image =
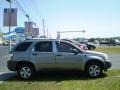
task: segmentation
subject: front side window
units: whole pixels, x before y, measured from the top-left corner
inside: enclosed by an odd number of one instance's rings
[[[72,45],[68,43],[64,42],[56,42],[57,50],[59,52],[70,52],[71,53],[73,49],[75,49],[77,48]]]
[[[15,51],[19,52],[26,51],[32,43],[33,42],[24,42],[20,44],[16,47]]]
[[[35,51],[40,52],[52,52],[52,42],[48,41],[44,41],[42,42],[38,42],[35,46]]]

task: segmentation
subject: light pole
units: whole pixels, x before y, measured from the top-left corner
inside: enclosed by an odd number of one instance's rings
[[[48,31],[48,27],[47,30],[47,39],[48,37],[48,33],[49,35]]]
[[[9,35],[11,31],[11,5],[12,1],[10,0],[5,0],[9,2]],[[9,51],[11,51],[11,35],[9,38]]]
[[[57,39],[60,39],[60,35],[61,33],[65,33],[76,32],[80,32],[85,33],[87,31],[84,30],[80,30],[82,31],[57,31]]]
[[[27,32],[25,36],[26,36],[26,40],[29,35],[28,31],[29,33],[29,15],[27,13],[26,16],[28,19],[27,25],[28,23],[27,28]]]

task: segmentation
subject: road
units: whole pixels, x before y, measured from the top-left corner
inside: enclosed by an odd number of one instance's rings
[[[9,54],[8,49],[10,49],[6,46],[0,46],[0,72],[4,72],[8,71],[7,66],[7,61],[9,58]]]
[[[110,59],[112,63],[112,68],[110,69],[120,69],[120,54],[108,54]]]
[[[7,61],[9,58],[9,51],[8,53],[9,48],[6,46],[0,46],[0,84],[4,82],[3,81],[12,77],[16,75],[16,73],[12,72],[7,69]]]

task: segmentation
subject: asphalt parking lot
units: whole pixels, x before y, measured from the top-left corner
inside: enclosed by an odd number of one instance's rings
[[[0,72],[5,72],[9,71],[7,68],[7,60],[9,59],[9,55],[8,48],[7,46],[0,46]]]
[[[120,69],[120,55],[118,54],[108,54],[110,59],[112,63],[112,68],[110,69]]]

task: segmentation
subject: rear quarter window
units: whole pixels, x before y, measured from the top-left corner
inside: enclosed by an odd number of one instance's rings
[[[35,46],[35,51],[40,52],[52,52],[52,42],[50,41],[40,41],[42,42],[38,42]]]
[[[32,43],[33,42],[24,42],[20,44],[15,48],[15,52],[22,52],[27,50]]]

